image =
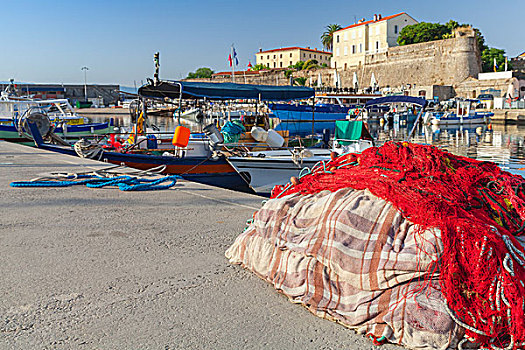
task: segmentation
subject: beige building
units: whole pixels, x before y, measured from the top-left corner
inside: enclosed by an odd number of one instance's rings
[[[368,21],[362,19],[357,23],[339,30],[333,33],[333,56],[331,62],[331,67],[334,68],[346,69],[364,64],[365,56],[385,52],[390,47],[397,46],[397,39],[402,29],[406,26],[419,23],[405,12],[385,17],[375,14],[373,19]]]
[[[270,68],[285,68],[300,61],[316,60],[320,65],[325,64],[330,65],[331,52],[326,52],[315,49],[296,47],[289,47],[285,48],[281,48],[264,51],[260,50],[256,55],[256,64],[261,64]]]

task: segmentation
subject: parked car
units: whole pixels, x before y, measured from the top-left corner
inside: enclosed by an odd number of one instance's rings
[[[494,100],[494,96],[491,94],[482,94],[478,95],[477,99],[482,101],[485,100],[492,100],[490,101]]]

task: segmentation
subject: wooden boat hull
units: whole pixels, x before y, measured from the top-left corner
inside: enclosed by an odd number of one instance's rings
[[[179,175],[187,180],[228,189],[250,193],[254,193],[243,178],[227,161],[224,157],[186,157],[162,156],[143,154],[123,153],[108,151],[104,151],[94,160],[97,160],[118,165],[125,165],[129,167],[144,170],[152,169],[161,165],[167,166],[162,173]],[[29,124],[34,137],[36,146],[39,148],[54,152],[79,157],[72,147],[67,147],[48,144],[44,143],[41,136],[34,124]]]
[[[113,132],[113,121],[102,123],[94,123],[74,125],[67,125],[65,129],[61,126],[55,128],[54,133],[64,139],[80,139],[78,138],[94,135],[104,135]],[[0,140],[3,140],[11,142],[20,143],[27,145],[34,145],[34,141],[27,137],[20,135],[14,125],[12,124],[0,124]]]

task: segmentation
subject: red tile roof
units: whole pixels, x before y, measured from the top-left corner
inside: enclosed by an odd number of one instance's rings
[[[279,51],[292,50],[296,49],[313,52],[332,55],[332,53],[313,49],[298,47],[287,47],[285,48],[273,49],[260,52],[257,52],[257,54],[262,53],[267,53]]]
[[[382,18],[376,21],[372,20],[367,21],[351,25],[346,27],[339,30],[338,31],[346,30],[347,29],[357,27],[363,25],[380,22],[382,21],[391,19],[407,13],[403,12],[397,14],[385,17]]]

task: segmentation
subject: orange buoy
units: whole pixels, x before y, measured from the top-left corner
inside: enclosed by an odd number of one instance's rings
[[[296,177],[291,177],[290,180],[293,185],[297,185],[300,184],[300,180]]]
[[[339,155],[335,152],[331,152],[330,156],[332,161],[336,159],[338,156]]]
[[[358,157],[354,154],[349,154],[347,157],[348,161],[351,163],[352,163],[358,160]]]
[[[177,126],[175,130],[172,142],[173,145],[179,147],[185,147],[188,145],[190,134],[191,133],[189,128],[182,126]]]

